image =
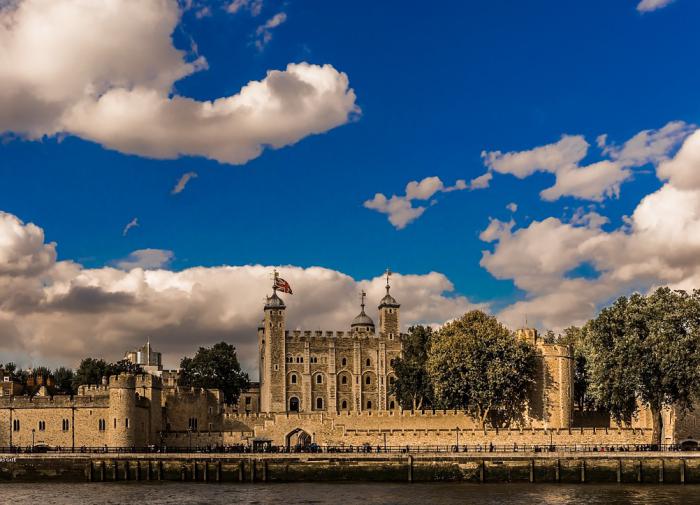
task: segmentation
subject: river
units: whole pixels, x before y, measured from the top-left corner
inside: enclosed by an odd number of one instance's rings
[[[473,504],[477,505],[570,504],[576,503],[610,505],[647,504],[659,505],[700,503],[700,486],[656,485],[618,485],[492,484],[445,484],[331,483],[255,484],[208,484],[170,483],[38,484],[9,484],[0,484],[0,503],[16,505],[130,504],[207,505],[229,504],[252,505],[309,505],[313,504],[362,505],[396,504],[407,505],[432,505]]]

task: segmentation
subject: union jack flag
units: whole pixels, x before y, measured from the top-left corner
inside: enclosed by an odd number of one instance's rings
[[[285,280],[280,277],[275,277],[274,282],[274,288],[284,293],[293,294],[292,289],[289,283]]]

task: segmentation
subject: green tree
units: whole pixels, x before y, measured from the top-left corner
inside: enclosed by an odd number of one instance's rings
[[[74,371],[65,367],[59,367],[53,371],[54,385],[55,392],[59,394],[73,394],[77,391],[73,387]]]
[[[492,317],[480,311],[470,311],[461,318],[447,324],[434,334],[428,354],[427,368],[434,389],[437,402],[446,407],[466,410],[484,426],[488,421],[496,425],[507,425],[521,415],[528,390],[534,380],[536,364],[534,348],[528,343],[515,338],[514,334]]]
[[[81,360],[80,364],[73,377],[73,389],[77,390],[77,386],[84,385],[100,384],[103,376],[109,376],[109,363],[102,359],[97,359],[88,357]]]
[[[586,340],[590,349],[589,358],[592,392],[598,404],[608,409],[615,420],[629,423],[636,414],[640,404],[648,406],[653,416],[653,441],[661,444],[663,425],[662,408],[675,405],[682,413],[692,408],[692,399],[700,379],[700,295],[697,291],[690,295],[686,292],[660,288],[649,296],[634,294],[629,298],[621,297],[611,306],[602,310],[599,315],[586,325]]]
[[[565,329],[559,340],[560,343],[571,346],[574,358],[574,403],[581,412],[595,409],[595,402],[590,392],[590,384],[591,380],[588,365],[587,352],[585,337],[585,333],[583,329],[575,326],[572,326]]]
[[[389,393],[395,396],[399,404],[404,409],[420,410],[432,406],[432,388],[426,367],[428,356],[428,350],[433,332],[431,327],[418,325],[409,328],[408,334],[402,337],[402,356],[394,360],[393,367],[396,377],[394,382],[390,385]]]
[[[200,347],[193,358],[183,357],[180,363],[181,367],[179,381],[181,385],[215,389],[223,391],[225,403],[235,403],[241,391],[249,386],[249,379],[247,374],[241,371],[234,346],[221,341],[210,348]]]
[[[109,363],[102,359],[97,359],[88,357],[82,360],[72,380],[73,390],[77,391],[78,385],[97,384],[101,383],[102,377],[107,377],[124,373],[143,373],[142,367],[127,360],[123,359],[114,363]]]

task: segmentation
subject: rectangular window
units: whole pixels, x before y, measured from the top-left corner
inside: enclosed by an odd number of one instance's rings
[[[125,428],[127,428],[128,430],[129,426],[129,419],[127,418],[125,418]]]
[[[45,431],[45,421],[39,421],[38,423],[38,427],[39,431]]]
[[[20,431],[20,422],[18,419],[14,419],[16,420],[13,420],[13,431],[17,432]]]
[[[117,420],[118,419],[114,418],[114,421],[113,426],[115,430],[117,427]]]
[[[62,430],[64,431],[68,431],[69,429],[69,420],[67,419],[63,419],[62,422]]]
[[[99,419],[98,421],[98,425],[99,431],[105,431],[106,429],[106,421],[103,419]]]

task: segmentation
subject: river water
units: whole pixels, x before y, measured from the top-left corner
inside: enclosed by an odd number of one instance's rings
[[[450,484],[433,483],[425,484],[305,483],[283,484],[217,484],[161,483],[139,484],[131,483],[77,484],[10,484],[0,484],[0,504],[24,505],[123,504],[213,505],[224,504],[257,505],[307,505],[316,504],[351,505],[376,505],[380,504],[431,505],[474,504],[478,505],[569,504],[577,503],[611,505],[644,504],[662,505],[671,504],[700,504],[700,486],[654,485],[623,485],[487,484]]]

